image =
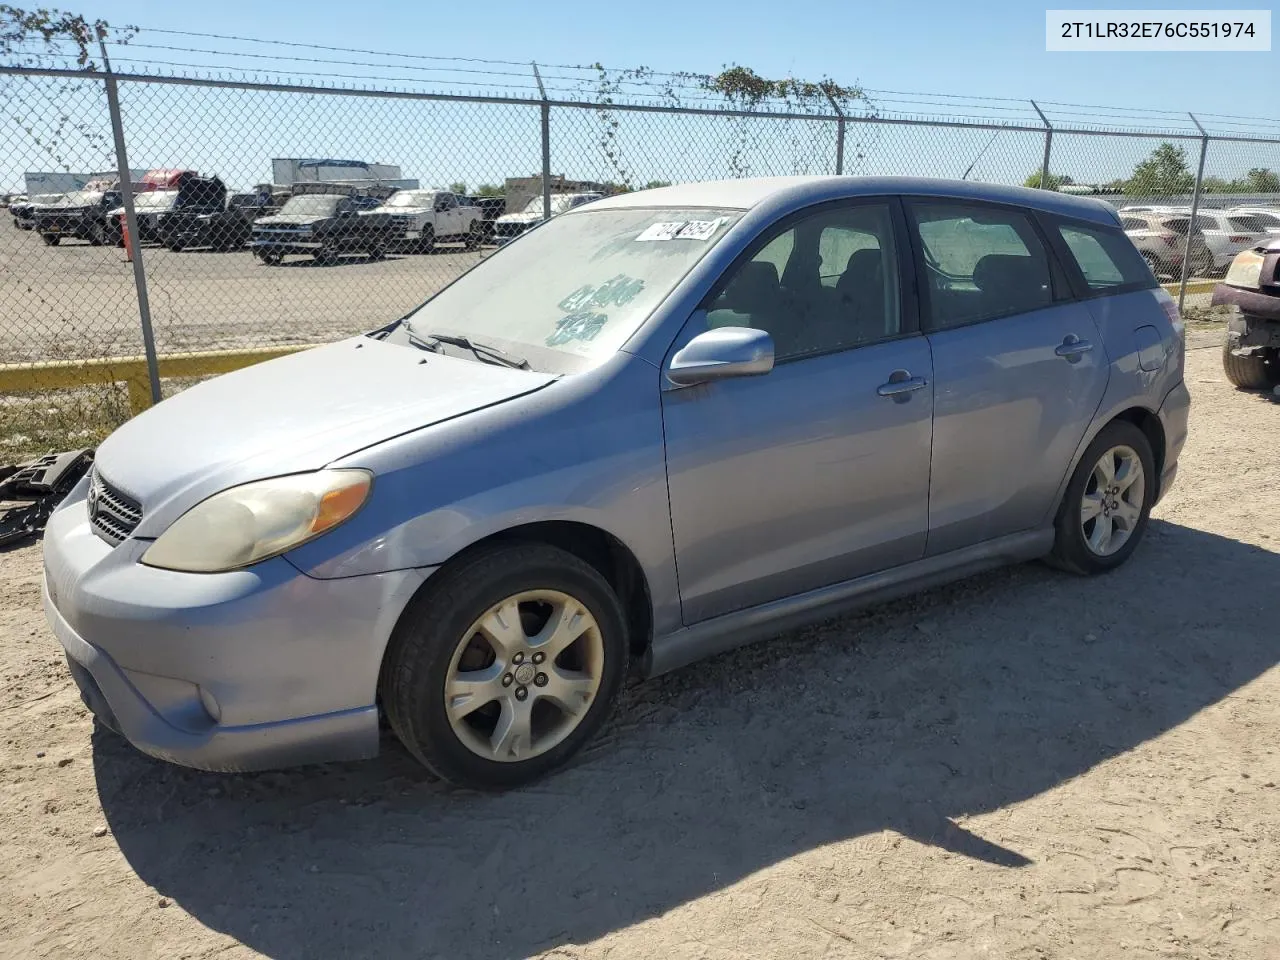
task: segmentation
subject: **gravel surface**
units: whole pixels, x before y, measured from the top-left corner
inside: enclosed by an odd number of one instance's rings
[[[1180,477],[1130,563],[1111,576],[1083,580],[1033,564],[997,572],[736,652],[629,690],[604,737],[571,769],[530,789],[498,797],[451,790],[428,780],[392,742],[378,761],[242,776],[197,774],[143,757],[110,733],[94,732],[39,609],[39,547],[3,555],[0,599],[0,956],[30,958],[376,957],[783,958],[1260,958],[1280,956],[1280,785],[1280,403],[1226,385],[1212,332],[1196,331],[1187,364],[1195,410]]]

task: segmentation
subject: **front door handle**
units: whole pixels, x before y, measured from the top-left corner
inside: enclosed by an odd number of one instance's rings
[[[1059,357],[1066,358],[1068,362],[1075,363],[1086,353],[1090,352],[1093,348],[1092,342],[1081,339],[1073,334],[1068,334],[1060,345],[1055,348],[1055,354]]]
[[[908,371],[900,370],[892,374],[889,381],[879,386],[877,392],[879,396],[894,399],[900,402],[909,399],[909,394],[928,386],[925,378],[911,376]]]

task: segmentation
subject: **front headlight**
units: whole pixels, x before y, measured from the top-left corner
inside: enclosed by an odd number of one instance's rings
[[[1263,255],[1253,250],[1248,250],[1240,253],[1235,257],[1224,278],[1224,283],[1233,286],[1257,290],[1260,286],[1261,272],[1265,259]]]
[[[183,514],[145,552],[140,562],[154,567],[187,572],[221,572],[244,567],[285,552],[328,531],[353,516],[367,500],[373,476],[365,470],[342,469],[286,476],[241,485],[211,496]]]

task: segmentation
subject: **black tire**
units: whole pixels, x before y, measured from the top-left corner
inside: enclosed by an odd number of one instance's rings
[[[184,251],[184,244],[180,241],[172,241],[166,245],[171,252],[178,253]]]
[[[479,549],[434,575],[403,612],[385,653],[379,684],[381,699],[389,725],[408,750],[434,774],[457,785],[487,790],[507,789],[538,779],[564,764],[604,723],[625,678],[629,644],[620,603],[601,573],[572,554],[544,544],[505,543]],[[593,701],[576,727],[552,749],[526,760],[506,762],[485,758],[472,751],[452,729],[446,711],[445,684],[454,653],[467,630],[487,609],[520,592],[545,589],[561,591],[582,603],[596,620],[605,651],[600,682]]]
[[[368,249],[367,254],[369,260],[374,261],[379,261],[385,259],[386,255],[386,251],[385,247],[379,244],[375,244]]]
[[[466,250],[474,250],[481,244],[481,236],[480,225],[478,221],[473,221],[470,226],[464,238],[464,246]]]
[[[1145,531],[1158,481],[1153,452],[1147,436],[1133,423],[1117,420],[1103,428],[1088,447],[1079,462],[1064,493],[1055,522],[1055,542],[1047,561],[1060,569],[1083,575],[1092,575],[1112,570],[1124,563],[1136,548]],[[1138,521],[1127,539],[1114,554],[1102,555],[1094,552],[1088,544],[1080,519],[1081,503],[1090,484],[1094,468],[1108,450],[1121,445],[1129,447],[1137,454],[1142,466],[1144,490],[1141,510]]]
[[[61,237],[56,234],[41,233],[41,237],[44,243],[49,246],[55,246],[59,245]]]
[[[89,224],[87,231],[87,239],[92,246],[104,246],[106,234],[105,228],[101,223],[93,222]]]
[[[324,246],[315,252],[314,258],[317,263],[327,266],[332,266],[338,262],[339,256],[336,250],[328,246]]]
[[[259,250],[257,255],[264,265],[268,265],[272,266],[280,264],[283,260],[283,256],[280,252],[265,250]]]
[[[1153,275],[1159,280],[1168,273],[1163,262],[1157,255],[1151,252],[1144,252],[1142,255]]]
[[[1230,341],[1223,345],[1223,368],[1228,380],[1235,386],[1242,389],[1266,389],[1280,382],[1280,367],[1274,354],[1269,358],[1264,355],[1239,356],[1232,353]]]
[[[416,249],[418,253],[428,254],[434,251],[436,239],[433,225],[427,225],[423,228],[421,236],[416,245]]]

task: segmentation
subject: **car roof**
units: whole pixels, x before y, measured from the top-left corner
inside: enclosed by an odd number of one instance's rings
[[[1114,225],[1116,210],[1102,200],[1028,188],[948,179],[900,177],[821,176],[785,176],[696,182],[631,192],[605,197],[592,203],[591,210],[655,207],[686,207],[748,209],[767,203],[788,207],[801,207],[826,200],[888,194],[916,194],[1007,203]]]

